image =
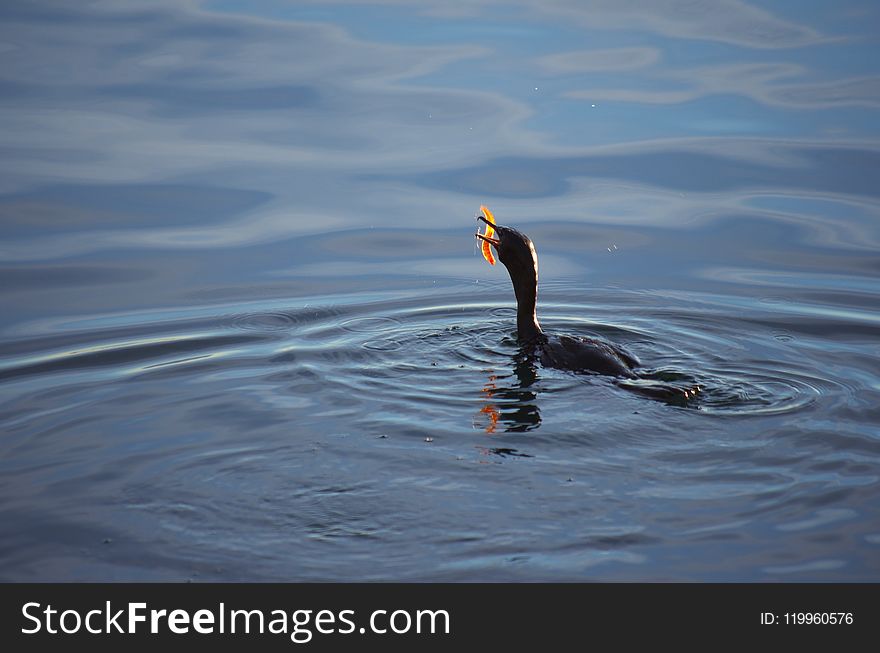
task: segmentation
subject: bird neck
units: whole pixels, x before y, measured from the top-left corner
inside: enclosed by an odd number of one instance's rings
[[[536,278],[533,282],[527,284],[521,283],[514,283],[514,288],[517,300],[517,330],[518,340],[523,343],[528,342],[543,334],[543,332],[537,320],[536,313],[537,285]]]

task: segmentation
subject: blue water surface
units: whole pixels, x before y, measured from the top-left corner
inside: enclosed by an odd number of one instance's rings
[[[77,2],[32,0],[0,6],[0,579],[7,581],[226,580],[490,580],[879,581],[880,565],[880,7],[876,2],[542,0],[426,2],[308,0]],[[475,246],[473,217],[481,204],[533,238],[540,260],[539,316],[546,331],[604,338],[632,349],[655,378],[701,385],[699,399],[673,406],[623,390],[607,378],[548,369],[520,356],[515,335],[515,300],[505,269],[486,265]]]

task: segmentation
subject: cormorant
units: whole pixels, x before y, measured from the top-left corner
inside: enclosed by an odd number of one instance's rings
[[[639,359],[618,346],[592,338],[546,335],[538,322],[536,310],[538,298],[538,255],[529,237],[513,228],[494,224],[482,216],[477,217],[494,228],[497,238],[476,234],[478,238],[492,245],[510,275],[516,300],[516,333],[521,345],[533,349],[543,365],[578,372],[589,372],[632,379],[636,378],[633,368],[639,367]]]
[[[493,237],[492,230],[487,229],[488,235],[477,233],[476,237],[495,248],[499,259],[508,270],[517,300],[517,335],[520,346],[547,367],[616,377],[620,386],[647,396],[677,403],[692,398],[700,389],[696,386],[683,389],[647,378],[641,383],[637,382],[642,378],[636,370],[640,365],[638,358],[617,345],[593,338],[549,335],[542,330],[536,315],[538,269],[537,253],[530,238],[514,228],[498,225],[481,215],[477,218],[490,226],[498,237]],[[625,380],[633,380],[632,385]]]

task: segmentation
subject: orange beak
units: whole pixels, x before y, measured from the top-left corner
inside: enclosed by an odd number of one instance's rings
[[[494,227],[495,221],[494,217],[488,207],[481,205],[480,210],[482,215],[477,218],[486,224],[486,230],[484,234],[478,233],[474,235],[482,241],[482,252],[484,259],[492,265],[495,265],[495,258],[491,249],[491,244],[497,247],[500,243],[499,239],[493,238],[495,231]]]

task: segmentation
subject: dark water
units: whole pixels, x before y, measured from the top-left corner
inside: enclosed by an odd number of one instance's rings
[[[7,580],[631,580],[880,580],[880,137],[880,9],[875,2],[490,2],[440,3],[229,2],[5,3],[0,11],[0,224],[0,433],[0,578]],[[473,246],[474,214],[481,202],[533,238],[541,259],[539,314],[548,331],[600,336],[630,347],[657,376],[699,381],[704,396],[688,407],[671,406],[623,391],[608,380],[535,367],[516,355],[512,292],[504,268],[485,265]]]

